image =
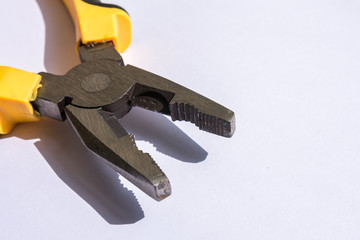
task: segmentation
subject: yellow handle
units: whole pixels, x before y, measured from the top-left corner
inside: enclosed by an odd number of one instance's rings
[[[5,134],[10,132],[16,123],[22,122],[39,121],[39,116],[35,112],[30,102],[36,99],[38,89],[41,85],[40,84],[41,76],[37,74],[24,71],[10,67],[0,66],[0,134]]]
[[[123,52],[130,45],[131,39],[131,23],[128,14],[122,9],[113,7],[97,5],[85,2],[84,0],[63,0],[63,1],[71,15],[76,29],[77,46],[84,44],[95,42],[106,42],[111,41],[118,52]]]

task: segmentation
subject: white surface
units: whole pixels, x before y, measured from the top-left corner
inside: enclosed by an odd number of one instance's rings
[[[0,239],[347,239],[360,239],[360,126],[360,69],[359,1],[342,0],[324,1],[260,1],[145,1],[115,0],[110,1],[126,8],[131,15],[133,30],[132,46],[123,55],[125,61],[173,80],[205,95],[233,110],[237,118],[237,130],[232,138],[227,139],[199,131],[189,123],[178,122],[172,123],[166,117],[134,109],[123,121],[126,128],[135,134],[139,147],[150,153],[171,180],[173,195],[162,202],[156,202],[92,157],[83,147],[68,124],[45,119],[40,122],[18,125],[11,134],[0,137]],[[60,1],[39,0],[35,1],[20,0],[3,3],[0,9],[0,21],[2,34],[0,64],[35,72],[46,71],[59,74],[64,73],[78,62],[74,47],[74,35],[72,23]]]

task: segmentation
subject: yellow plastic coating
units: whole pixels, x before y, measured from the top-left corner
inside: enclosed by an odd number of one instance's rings
[[[35,100],[38,88],[42,85],[40,85],[41,76],[37,74],[28,72],[10,67],[0,66],[0,134],[5,134],[10,132],[16,123],[23,122],[38,121],[39,117],[35,113],[30,101]]]
[[[85,44],[95,42],[105,42],[112,41],[117,51],[121,53],[121,52],[125,51],[130,44],[131,40],[131,26],[130,19],[127,13],[120,9],[94,5],[84,2],[81,0],[63,0],[63,1],[72,17],[76,30],[77,46],[81,43]]]

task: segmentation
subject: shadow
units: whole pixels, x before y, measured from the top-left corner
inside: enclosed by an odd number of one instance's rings
[[[129,133],[133,133],[136,141],[147,141],[154,145],[156,150],[169,156],[182,161],[194,163],[200,162],[206,159],[208,153],[200,146],[162,114],[152,112],[135,106],[129,113],[119,120],[121,124]]]
[[[82,143],[68,123],[58,122],[44,117],[40,122],[19,124],[11,133],[1,138],[16,137],[26,140],[41,138],[35,144],[36,147],[60,179],[65,183],[92,207],[110,224],[127,224],[134,223],[145,217],[139,204],[132,191],[128,190],[120,183],[119,176],[115,171],[94,156]]]
[[[80,61],[76,51],[76,41],[74,25],[73,25],[71,17],[61,0],[36,0],[42,14],[44,20],[46,32],[44,64],[47,71],[54,74],[64,74],[73,67],[80,63]]]

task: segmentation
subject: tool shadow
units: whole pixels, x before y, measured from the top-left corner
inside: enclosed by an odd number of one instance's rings
[[[55,0],[51,1],[47,0],[36,0],[37,3],[41,11],[45,25],[45,47],[44,64],[47,71],[54,74],[64,74],[76,65],[80,63],[80,61],[75,50],[76,48],[76,43],[75,30],[70,16],[61,0]]]
[[[119,175],[90,152],[85,147],[67,122],[64,123],[44,118],[39,122],[33,123],[21,124],[14,129],[11,133],[1,138],[16,137],[26,140],[39,138],[41,140],[34,143],[36,147],[50,166],[61,180],[66,184],[92,207],[110,224],[128,224],[137,222],[145,216],[139,203],[132,192],[124,187],[119,180]]]

